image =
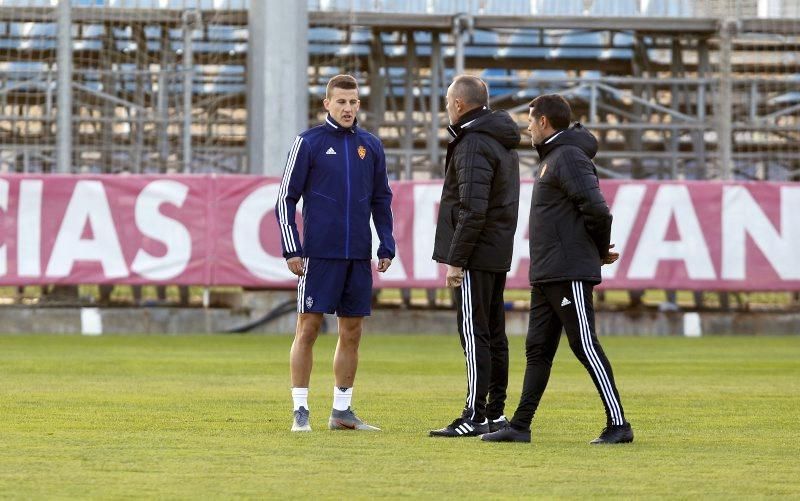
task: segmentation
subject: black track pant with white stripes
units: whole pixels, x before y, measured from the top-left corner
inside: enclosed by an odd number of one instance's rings
[[[587,282],[570,281],[549,283],[532,287],[530,316],[526,344],[526,357],[527,361],[523,387],[520,403],[511,421],[514,427],[528,429],[549,379],[552,363],[558,347],[563,326],[566,333],[570,347],[575,355],[588,371],[597,389],[605,409],[608,425],[620,425],[626,421],[610,364],[596,336],[592,295],[593,285]]]
[[[465,270],[462,286],[455,290],[459,334],[466,361],[467,381],[467,396],[463,416],[476,421],[483,422],[485,418],[495,419],[502,415],[504,411],[508,381],[508,341],[505,329],[505,316],[503,294],[505,286],[506,274],[475,270]]]

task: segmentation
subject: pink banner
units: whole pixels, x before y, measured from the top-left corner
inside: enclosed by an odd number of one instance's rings
[[[237,285],[267,288],[291,288],[296,284],[281,255],[273,209],[278,193],[278,180],[251,176],[8,176],[0,177],[0,285],[106,283],[147,284]],[[616,265],[603,267],[604,287],[624,289],[652,288],[714,290],[800,290],[800,199],[800,184],[754,183],[602,181],[602,188],[615,216],[612,239],[622,256]],[[375,287],[443,287],[443,267],[430,260],[441,184],[437,182],[393,182],[397,256],[387,274],[375,274]],[[514,243],[514,257],[507,287],[528,289],[528,217],[532,183],[523,183],[519,224]]]

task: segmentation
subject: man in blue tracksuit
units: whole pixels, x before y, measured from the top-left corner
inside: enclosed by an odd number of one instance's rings
[[[356,116],[360,105],[357,82],[351,75],[337,75],[328,82],[324,104],[328,114],[324,123],[298,135],[291,148],[279,192],[276,210],[283,251],[289,270],[299,277],[297,292],[298,322],[290,356],[294,418],[292,431],[311,431],[309,420],[308,389],[312,364],[312,349],[320,329],[324,313],[337,313],[339,335],[334,360],[335,382],[333,408],[328,424],[330,429],[380,430],[361,421],[351,409],[352,390],[358,362],[358,350],[364,317],[370,315],[372,284],[371,256],[372,244],[370,222],[371,216],[379,239],[377,272],[386,272],[395,254],[391,205],[392,193],[389,187],[382,144],[378,138],[358,127]],[[301,243],[295,220],[296,203],[303,197],[303,238]]]

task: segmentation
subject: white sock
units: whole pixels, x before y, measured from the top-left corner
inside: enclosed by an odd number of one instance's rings
[[[302,388],[292,387],[292,396],[294,408],[295,411],[302,407],[309,409],[307,399],[308,401],[308,388]]]
[[[351,404],[353,387],[347,388],[338,387],[334,386],[334,392],[333,409],[343,411],[348,409]]]

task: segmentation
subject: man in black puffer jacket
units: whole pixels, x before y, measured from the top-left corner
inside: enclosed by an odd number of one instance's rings
[[[572,350],[590,374],[603,403],[607,419],[607,426],[593,444],[621,443],[633,441],[633,432],[625,417],[610,364],[596,336],[592,298],[593,287],[601,282],[601,265],[614,263],[620,255],[611,250],[610,237],[612,216],[600,189],[596,170],[591,160],[597,152],[597,140],[579,124],[569,129],[571,110],[566,100],[559,95],[542,95],[530,102],[529,130],[540,158],[536,182],[533,191],[530,216],[530,253],[531,309],[526,344],[527,363],[520,403],[508,427],[481,437],[485,441],[530,442],[530,425],[548,381],[563,327]]]
[[[459,333],[466,360],[468,386],[466,404],[461,416],[444,428],[430,432],[431,436],[460,437],[477,436],[507,425],[504,410],[508,377],[508,342],[506,337],[503,294],[507,272],[510,268],[518,211],[520,185],[518,156],[515,150],[521,140],[517,123],[505,111],[489,111],[487,86],[481,79],[471,76],[463,75],[456,78],[447,91],[447,109],[451,124],[448,129],[454,139],[448,146],[444,180],[435,238],[433,259],[447,265],[446,285],[455,289]]]

